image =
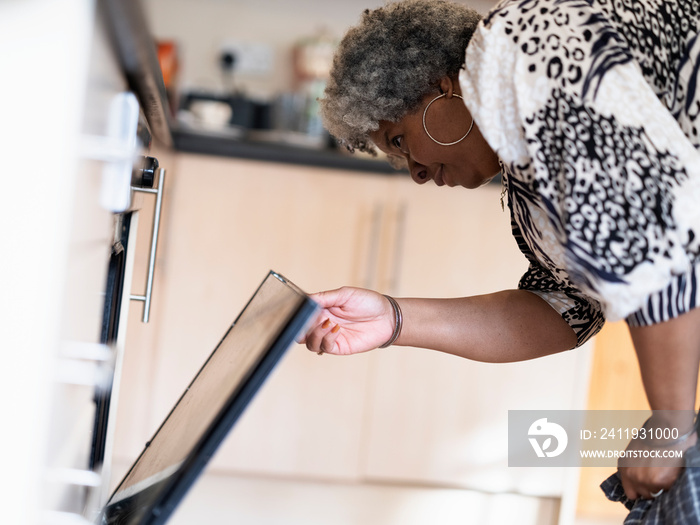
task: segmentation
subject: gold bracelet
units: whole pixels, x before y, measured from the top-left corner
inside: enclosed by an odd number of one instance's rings
[[[401,332],[402,326],[403,321],[402,312],[398,304],[395,299],[387,295],[384,295],[389,301],[394,311],[395,319],[395,325],[393,333],[390,339],[385,343],[378,348],[385,348],[393,344],[398,338]]]

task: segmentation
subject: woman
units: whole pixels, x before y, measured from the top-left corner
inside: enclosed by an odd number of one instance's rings
[[[577,347],[594,335],[607,319],[628,321],[648,399],[659,423],[681,429],[683,441],[655,445],[684,450],[696,444],[693,416],[700,352],[700,296],[696,272],[700,259],[700,94],[697,90],[700,41],[695,39],[700,18],[697,2],[645,1],[522,0],[502,2],[481,21],[473,9],[439,0],[399,2],[364,14],[361,23],[347,33],[338,50],[321,110],[327,129],[351,150],[384,151],[393,162],[406,164],[416,183],[477,188],[501,172],[515,238],[531,265],[516,289],[481,296],[451,299],[390,298],[368,290],[344,288],[315,295],[324,312],[304,340],[308,348],[319,353],[350,354],[394,344],[434,349],[481,361],[500,362],[530,359]],[[627,499],[651,499],[670,489],[683,467],[645,464],[640,468],[618,468]],[[632,441],[630,449],[650,446]]]

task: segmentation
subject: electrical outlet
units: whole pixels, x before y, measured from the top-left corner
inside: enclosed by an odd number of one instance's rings
[[[234,59],[232,70],[234,74],[267,74],[271,72],[273,64],[273,52],[272,48],[269,44],[257,42],[250,42],[234,40],[227,40],[222,44],[220,52],[220,58],[227,54],[233,55]]]

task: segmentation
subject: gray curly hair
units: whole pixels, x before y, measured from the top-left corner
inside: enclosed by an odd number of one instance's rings
[[[396,122],[415,109],[423,97],[435,88],[440,79],[446,75],[455,76],[463,66],[466,47],[481,17],[476,11],[466,6],[442,0],[409,0],[390,4],[374,10],[365,10],[359,25],[350,29],[342,40],[335,54],[330,78],[320,103],[321,116],[328,131],[351,151],[358,150],[376,153],[368,133],[377,129],[380,121]]]

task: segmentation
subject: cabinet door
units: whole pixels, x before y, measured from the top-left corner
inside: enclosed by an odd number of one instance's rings
[[[397,347],[373,352],[369,430],[364,470],[369,479],[395,480],[463,487],[494,492],[515,491],[536,495],[561,495],[565,469],[507,469],[507,411],[513,409],[578,409],[587,383],[587,354],[582,350],[516,364],[484,364],[426,350]],[[386,290],[399,296],[452,297],[482,294],[515,287],[527,264],[511,235],[508,211],[501,210],[499,186],[493,185],[470,191],[414,185],[406,180],[397,180],[395,195],[404,216],[396,255],[395,272],[386,282],[396,284]]]
[[[154,378],[153,429],[162,420],[270,268],[281,273],[308,292],[349,284],[364,285],[371,276],[368,267],[378,229],[379,203],[386,198],[388,179],[361,174],[348,174],[318,169],[190,155],[178,155],[169,198],[167,227],[161,249],[161,307]],[[355,478],[358,474],[360,438],[367,385],[368,355],[343,359],[315,355],[299,345],[292,347],[242,417],[213,462],[212,469],[318,477]]]
[[[586,409],[591,410],[650,410],[650,408],[642,382],[636,355],[627,325],[623,320],[615,323],[607,323],[596,338],[592,361],[589,392]],[[580,470],[580,488],[578,500],[578,513],[589,519],[609,519],[618,518],[621,522],[628,513],[623,505],[612,505],[603,495],[598,486],[601,481],[616,471],[615,467],[588,467]],[[700,379],[699,377],[696,398],[700,398]]]

